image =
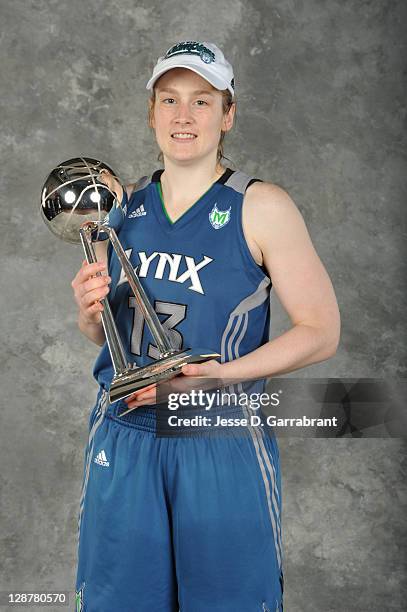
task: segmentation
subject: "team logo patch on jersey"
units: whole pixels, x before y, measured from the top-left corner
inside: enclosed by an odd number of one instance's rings
[[[224,211],[217,209],[217,202],[209,214],[209,219],[211,224],[215,229],[219,229],[225,226],[229,222],[231,214],[231,207]]]

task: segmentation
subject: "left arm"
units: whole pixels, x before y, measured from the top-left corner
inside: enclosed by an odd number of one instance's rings
[[[301,213],[289,195],[278,186],[268,183],[255,183],[249,188],[244,206],[244,230],[247,238],[253,245],[266,268],[273,284],[273,288],[291,320],[292,328],[248,354],[233,361],[223,364],[220,375],[229,378],[257,378],[280,375],[328,359],[336,353],[340,336],[340,313],[331,281],[313,245]]]

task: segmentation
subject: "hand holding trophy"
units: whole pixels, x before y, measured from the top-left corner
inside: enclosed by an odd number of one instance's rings
[[[40,209],[42,217],[51,232],[66,242],[82,244],[88,264],[97,262],[93,242],[107,236],[121,264],[124,273],[144,318],[153,336],[160,355],[157,361],[142,367],[129,363],[107,297],[100,300],[103,307],[101,318],[114,370],[114,376],[110,386],[109,399],[113,402],[127,397],[136,391],[157,382],[169,379],[181,372],[182,366],[188,363],[198,363],[219,357],[218,353],[204,349],[178,349],[173,346],[149,300],[139,279],[122,246],[112,225],[111,220],[116,215],[124,217],[126,212],[121,206],[123,191],[121,184],[114,172],[103,162],[91,158],[79,157],[65,161],[52,170],[46,179],[42,189]]]
[[[120,206],[123,198],[123,188],[120,183],[117,177],[112,174],[107,169],[107,167],[102,167],[99,173],[98,180],[106,185],[106,186],[110,192],[115,194],[116,199]]]

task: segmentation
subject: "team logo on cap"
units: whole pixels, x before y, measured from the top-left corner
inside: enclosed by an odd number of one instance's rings
[[[192,41],[185,41],[176,44],[169,49],[166,53],[164,57],[166,59],[177,55],[184,54],[198,55],[204,63],[208,64],[215,61],[215,56],[214,52],[207,47],[201,43]]]

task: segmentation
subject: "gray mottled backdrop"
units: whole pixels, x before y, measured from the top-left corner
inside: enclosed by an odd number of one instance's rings
[[[198,38],[217,42],[235,65],[238,102],[237,123],[226,141],[226,152],[237,167],[285,187],[302,211],[315,245],[332,279],[342,314],[342,343],[335,358],[300,371],[295,376],[406,378],[405,345],[405,262],[406,136],[403,132],[406,116],[406,4],[401,0],[267,0],[208,2],[113,0],[105,1],[1,0],[1,98],[1,308],[2,340],[0,464],[1,468],[0,589],[73,589],[76,558],[76,526],[88,416],[97,390],[90,371],[98,350],[79,334],[70,283],[82,260],[81,249],[60,243],[47,231],[37,212],[42,181],[55,163],[79,154],[98,157],[110,163],[126,179],[134,179],[156,168],[156,145],[146,123],[146,83],[157,55],[178,40]],[[287,612],[403,610],[406,602],[406,443],[402,440],[306,440],[287,438],[280,440],[283,482],[286,606]],[[289,319],[273,297],[273,335],[288,329]]]

